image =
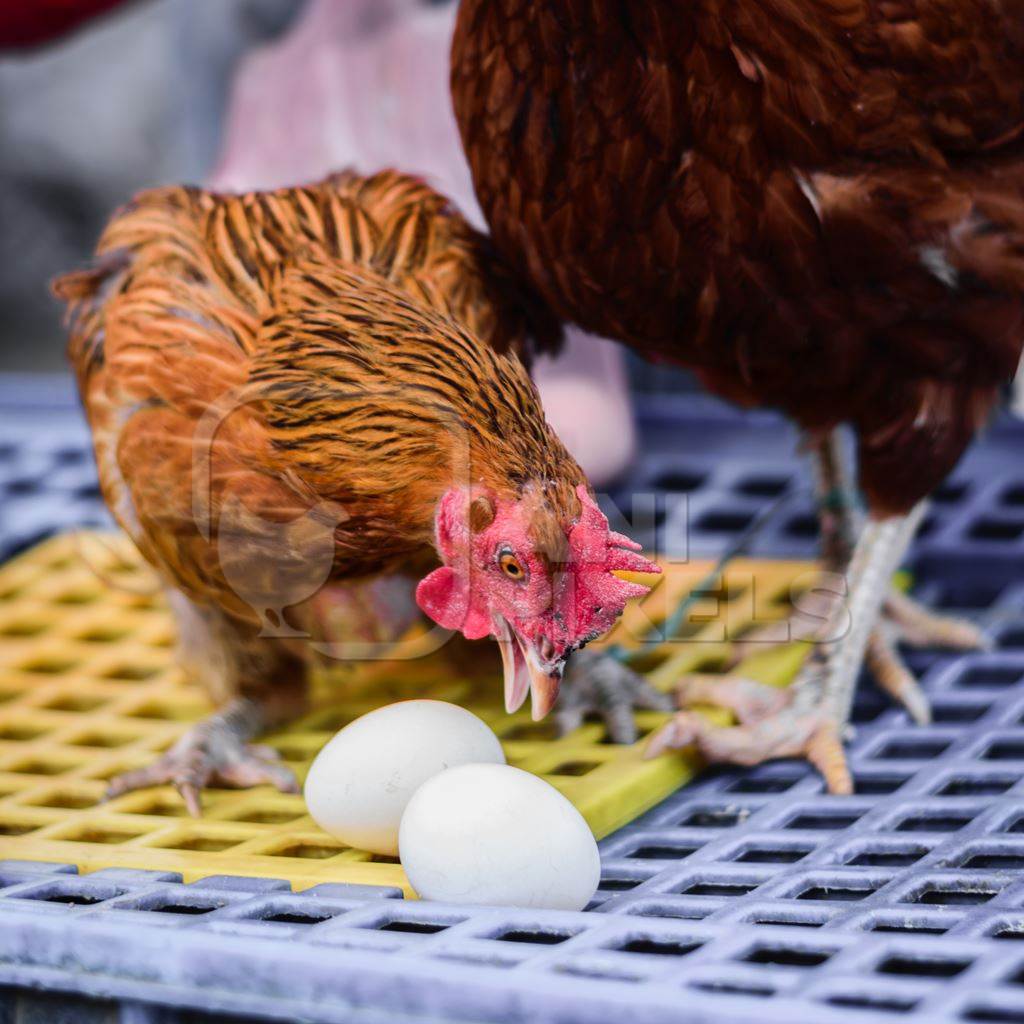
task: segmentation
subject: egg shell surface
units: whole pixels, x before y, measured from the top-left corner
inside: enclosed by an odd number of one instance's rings
[[[401,861],[410,882],[421,898],[445,902],[572,910],[582,910],[594,894],[600,878],[600,859],[594,835],[577,809],[550,784],[523,770],[503,764],[468,764],[445,771],[424,783],[411,798],[401,822],[399,846]]]
[[[505,756],[497,737],[481,719],[458,705],[433,700],[409,700],[374,710],[345,726],[324,746],[310,767],[303,792],[309,812],[320,827],[354,848],[392,856],[398,854],[398,830],[408,800],[426,780],[450,767],[478,762],[505,763]]]

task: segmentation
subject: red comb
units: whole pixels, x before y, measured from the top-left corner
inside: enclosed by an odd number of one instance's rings
[[[572,554],[572,574],[575,580],[575,602],[579,619],[586,619],[591,615],[602,620],[617,617],[629,599],[646,595],[651,587],[620,579],[613,572],[622,571],[656,574],[661,572],[660,566],[639,554],[641,546],[630,538],[610,530],[606,518],[583,484],[576,491],[582,506],[580,518],[569,530],[569,541]],[[603,632],[610,624],[602,626],[594,624]]]

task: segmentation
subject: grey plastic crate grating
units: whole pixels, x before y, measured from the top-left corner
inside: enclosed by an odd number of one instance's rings
[[[934,870],[903,884],[903,892],[994,893],[983,920],[976,905],[916,905],[900,900],[867,908],[861,891],[902,885],[888,870],[874,869],[848,874],[825,868],[778,872],[692,869],[682,876],[758,884],[764,899],[709,897],[679,903],[672,918],[649,917],[657,895],[603,907],[601,914],[580,914],[457,907],[403,902],[394,891],[326,884],[296,895],[284,883],[213,877],[187,886],[158,873],[105,870],[82,878],[60,865],[0,864],[0,984],[24,986],[45,977],[52,988],[95,988],[126,1003],[167,1002],[170,983],[174,1003],[282,1020],[352,1020],[353,999],[378,1011],[451,1020],[606,1020],[613,1011],[652,1021],[777,1019],[855,1021],[890,1013],[908,1021],[1018,1020],[1024,1011],[1024,943],[1021,884],[1000,875]],[[743,848],[803,848],[753,827],[758,808],[744,824]],[[825,888],[845,895],[839,900],[802,901],[801,894]]]
[[[76,528],[108,527],[113,523],[100,495],[88,430],[67,381],[62,378],[51,379],[31,377],[0,377],[0,562],[59,532]]]
[[[620,511],[619,527],[629,524],[637,538],[657,550],[701,556],[717,554],[742,532],[767,504],[789,490],[797,492],[761,530],[749,550],[755,556],[813,558],[817,549],[817,524],[812,501],[809,464],[796,453],[799,439],[793,428],[769,413],[732,413],[713,401],[692,397],[683,402],[656,402],[641,415],[642,450],[627,482],[613,494],[607,508]],[[934,494],[915,547],[915,565],[929,570],[932,564],[954,562],[963,582],[976,580],[975,564],[978,559],[989,560],[999,587],[1011,578],[999,573],[1001,560],[1024,561],[1024,468],[1017,468],[1024,424],[1006,416],[975,444],[950,478]]]
[[[127,1020],[140,1024],[198,1021],[223,1012],[240,1019],[384,1022],[398,1020],[604,1022],[617,1016],[644,1021],[961,1021],[1024,1023],[1024,686],[1024,552],[1007,527],[979,537],[976,523],[1024,518],[1008,456],[1021,431],[1011,425],[989,439],[934,507],[935,526],[913,555],[918,593],[936,606],[963,609],[984,625],[994,650],[955,658],[936,652],[907,652],[933,699],[935,723],[919,729],[868,685],[861,687],[853,717],[858,731],[849,751],[857,792],[851,799],[829,797],[808,767],[792,762],[708,773],[602,844],[603,882],[589,912],[574,914],[420,904],[398,899],[398,892],[328,884],[293,894],[285,882],[219,877],[184,886],[174,875],[110,870],[83,876],[58,865],[0,863],[0,987],[0,1001],[24,1019]],[[633,489],[670,465],[677,490],[690,490],[690,521],[705,508],[718,515],[719,532],[693,528],[684,540],[693,554],[715,553],[784,483],[801,471],[791,453],[792,435],[773,419],[725,415],[718,410],[698,421],[646,416],[649,444]],[[23,417],[13,464],[38,467],[45,484],[82,478],[60,475],[62,426],[42,434]],[[781,546],[785,515],[758,538],[755,554],[810,555],[814,538],[806,522],[795,546]],[[27,501],[25,519],[73,526],[67,488],[52,503]],[[702,454],[671,454],[686,437]],[[83,446],[85,435],[72,416],[63,422]],[[47,987],[52,994],[33,1003],[29,987]],[[13,543],[0,516],[2,543]]]

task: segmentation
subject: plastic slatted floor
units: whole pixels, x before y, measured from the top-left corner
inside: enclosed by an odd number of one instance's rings
[[[702,555],[722,549],[753,521],[767,504],[789,490],[796,492],[761,530],[748,551],[763,557],[815,557],[817,546],[817,524],[811,499],[808,466],[794,455],[799,440],[794,430],[766,412],[739,414],[698,395],[662,406],[655,402],[642,416],[643,449],[624,489],[615,495],[619,507],[629,509],[635,493],[639,538],[661,550]],[[997,570],[1002,563],[1024,561],[1024,468],[1019,461],[1024,429],[1020,421],[1007,417],[996,421],[934,496],[915,548],[918,561],[965,564],[984,559]],[[685,416],[676,410],[685,404]]]
[[[1024,1024],[1024,634],[1024,562],[1020,544],[1024,523],[1013,466],[1022,430],[1009,426],[996,431],[958,472],[953,489],[935,504],[933,532],[914,549],[920,592],[941,607],[965,608],[982,620],[998,647],[990,653],[951,658],[919,653],[912,658],[935,702],[936,723],[919,730],[867,688],[857,705],[858,734],[850,750],[858,793],[849,799],[827,797],[813,773],[794,763],[706,774],[603,842],[603,880],[593,912],[577,914],[464,908],[397,900],[399,891],[322,884],[295,894],[287,881],[216,877],[184,885],[175,874],[107,869],[78,877],[71,866],[10,862],[0,867],[0,985],[65,989],[78,1020],[126,1007],[133,1022],[198,1021],[187,1007],[251,1018],[329,1021],[432,1020],[602,1022],[618,1017],[648,1021],[956,1021]],[[769,421],[716,415],[699,421],[648,418],[646,451],[634,486],[651,481],[690,494],[690,551],[714,550],[743,528],[734,518],[728,529],[694,528],[693,504],[703,488],[721,512],[762,507],[770,488],[755,475],[799,476],[785,432]],[[758,540],[758,547],[801,554],[810,551],[811,532],[772,525]],[[708,474],[696,487],[683,486],[699,472]]]
[[[190,879],[213,872],[286,877],[299,888],[323,880],[406,885],[396,860],[349,849],[319,831],[306,814],[302,799],[269,790],[209,792],[205,817],[197,823],[186,816],[180,798],[169,787],[133,793],[97,806],[109,777],[151,762],[209,709],[203,694],[173,664],[171,620],[152,578],[125,537],[84,533],[52,539],[0,568],[0,836],[8,856],[73,862],[86,869],[111,866],[176,870]],[[642,741],[630,748],[608,743],[603,725],[592,722],[559,739],[552,723],[532,723],[526,710],[510,717],[503,712],[498,669],[475,680],[458,676],[442,655],[403,663],[376,663],[319,679],[316,711],[267,739],[302,778],[313,757],[341,724],[383,703],[410,696],[429,696],[460,702],[488,720],[503,741],[510,762],[546,777],[578,806],[599,837],[608,834],[660,800],[692,775],[694,764],[678,756],[644,761]],[[783,615],[792,589],[810,575],[805,563],[737,563],[730,568],[722,591],[693,605],[684,630],[688,642],[653,644],[642,649],[652,681],[668,688],[681,672],[722,668],[726,636],[738,634],[753,619],[763,621]],[[649,632],[708,573],[706,562],[671,566],[651,594],[631,607],[610,640],[630,647]],[[795,669],[806,647],[751,658],[748,671],[774,681]],[[647,712],[637,719],[644,736],[666,716]]]
[[[1008,592],[985,616],[1002,647],[990,653],[935,660],[926,675],[937,724],[922,730],[869,696],[858,707],[859,732],[850,752],[858,793],[849,799],[828,797],[813,774],[792,762],[714,774],[684,789],[602,844],[604,868],[596,912],[579,914],[470,908],[392,900],[401,893],[324,884],[295,895],[284,881],[214,877],[183,886],[170,874],[107,870],[80,877],[51,865],[7,863],[0,870],[0,984],[54,978],[53,969],[70,963],[96,987],[123,1000],[155,998],[172,981],[181,1000],[292,1019],[349,1020],[354,1006],[452,1020],[607,1021],[613,1013],[645,1021],[868,1020],[1024,1022],[1024,601],[1022,589]]]

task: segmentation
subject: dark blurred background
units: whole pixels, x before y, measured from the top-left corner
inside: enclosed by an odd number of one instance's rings
[[[48,280],[86,261],[110,212],[142,187],[177,181],[203,182],[217,158],[230,86],[241,55],[281,34],[299,13],[304,0],[139,0],[116,9],[64,37],[39,47],[0,56],[0,370],[65,370],[59,307],[48,295]]]

